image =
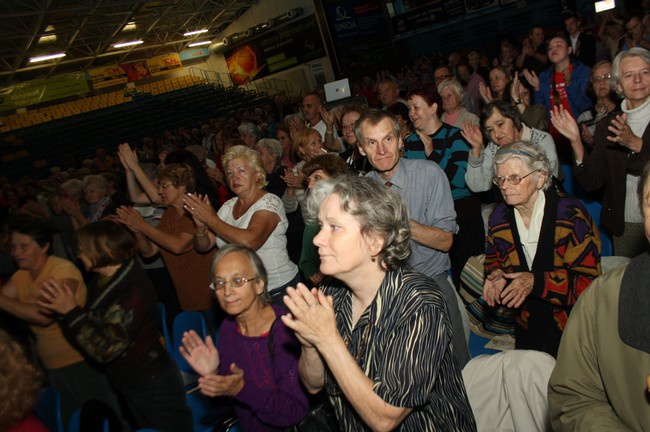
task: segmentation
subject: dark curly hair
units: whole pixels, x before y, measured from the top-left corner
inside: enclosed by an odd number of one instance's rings
[[[0,330],[0,373],[0,410],[0,431],[7,430],[22,420],[31,413],[42,383],[42,375],[39,369],[29,361],[22,347],[4,330]]]

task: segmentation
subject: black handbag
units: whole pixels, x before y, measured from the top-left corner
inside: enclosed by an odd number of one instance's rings
[[[311,400],[310,407],[305,417],[298,424],[285,429],[285,432],[340,432],[339,424],[331,404],[324,393],[320,393]],[[272,323],[269,332],[268,347],[271,360],[273,363],[274,357],[273,328],[277,320]]]
[[[340,430],[339,424],[331,404],[327,398],[323,397],[319,402],[314,404],[308,411],[306,415],[301,422],[287,429],[286,432],[339,432]]]

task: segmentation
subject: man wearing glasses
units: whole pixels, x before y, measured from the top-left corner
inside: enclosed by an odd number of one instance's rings
[[[647,250],[640,205],[636,192],[643,167],[650,159],[650,129],[647,125],[650,121],[650,52],[643,48],[633,48],[617,55],[612,66],[611,82],[617,92],[624,97],[621,107],[622,113],[613,112],[598,124],[594,137],[594,146],[590,155],[585,151],[585,147],[581,140],[577,124],[569,112],[561,108],[555,108],[551,114],[552,123],[570,142],[575,164],[574,175],[583,187],[588,191],[604,189],[602,204],[601,223],[613,236],[615,255],[620,256],[635,257]]]

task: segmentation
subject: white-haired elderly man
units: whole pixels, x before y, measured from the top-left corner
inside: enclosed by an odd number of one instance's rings
[[[615,255],[634,257],[645,251],[648,246],[644,236],[643,221],[636,192],[641,172],[646,163],[650,160],[650,129],[648,125],[650,121],[650,52],[642,48],[633,48],[617,55],[612,66],[611,85],[624,99],[621,105],[622,112],[616,110],[598,124],[594,137],[594,147],[590,155],[586,152],[575,121],[570,114],[561,108],[555,108],[551,115],[552,122],[558,130],[570,140],[575,162],[574,176],[587,191],[594,191],[604,187],[601,218],[601,224],[613,234]]]

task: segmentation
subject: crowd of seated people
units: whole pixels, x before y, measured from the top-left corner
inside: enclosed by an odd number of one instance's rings
[[[2,243],[3,263],[15,260],[14,270],[3,267],[0,310],[29,324],[47,382],[62,391],[64,416],[97,393],[129,427],[168,427],[134,393],[124,364],[155,365],[151,383],[173,381],[165,400],[180,404],[177,422],[188,422],[175,377],[175,365],[167,361],[146,323],[147,334],[138,333],[142,313],[150,318],[153,299],[166,305],[169,323],[180,310],[201,312],[212,334],[226,328],[228,339],[201,339],[191,332],[184,338],[183,356],[198,372],[200,392],[231,404],[249,430],[281,430],[310,418],[307,393],[324,391],[341,426],[408,429],[434,427],[473,431],[481,421],[462,385],[461,371],[471,360],[468,344],[469,324],[457,282],[469,257],[485,254],[482,301],[485,307],[509,311],[516,349],[542,351],[558,358],[561,370],[553,376],[551,414],[554,428],[576,430],[582,419],[560,402],[577,400],[567,368],[581,368],[562,335],[590,333],[577,325],[594,325],[593,311],[581,312],[579,324],[570,318],[601,271],[601,229],[613,236],[615,254],[634,258],[646,252],[644,168],[650,159],[650,59],[648,17],[604,15],[590,26],[576,14],[563,16],[558,30],[535,26],[520,40],[502,36],[491,52],[472,51],[420,57],[415,62],[352,79],[353,91],[368,101],[326,110],[322,91],[308,92],[301,98],[238,112],[233,117],[209,119],[133,143],[120,143],[115,154],[97,148],[95,158],[52,170],[46,179],[0,180],[0,213],[5,231]],[[108,250],[90,250],[89,233],[122,225],[118,231],[134,254],[95,263]],[[154,282],[140,286],[148,300],[130,318],[120,311],[129,305],[121,276],[132,273]],[[620,421],[644,430],[650,421],[627,419],[628,413],[608,398]],[[602,196],[602,215],[591,215],[579,198]],[[631,335],[635,355],[647,362],[648,342],[640,335]],[[573,197],[565,193],[566,175],[574,176],[586,195]],[[256,351],[263,368],[255,370],[251,360],[225,342]],[[621,285],[621,303],[634,308],[622,291],[629,282],[622,276],[601,282]],[[420,351],[441,348],[433,365]],[[138,358],[141,349],[163,360]],[[376,330],[388,326],[396,339]],[[496,209],[487,218],[480,206]],[[436,333],[436,338],[425,337],[419,329]],[[614,394],[629,398],[619,387]],[[609,377],[598,382],[607,389]]]

